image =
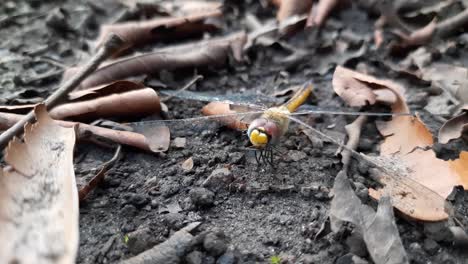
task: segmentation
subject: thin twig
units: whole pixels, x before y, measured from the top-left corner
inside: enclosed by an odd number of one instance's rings
[[[89,75],[96,70],[101,63],[108,58],[124,44],[123,40],[118,36],[114,34],[111,34],[95,55],[91,59],[88,63],[83,66],[75,76],[68,80],[43,102],[49,110],[63,101],[69,93],[74,89]],[[20,121],[0,135],[0,148],[4,148],[9,141],[15,136],[23,132],[24,125],[34,120],[34,111],[31,111],[22,119]]]
[[[453,34],[458,31],[464,26],[468,24],[468,9],[465,9],[465,10],[454,16],[444,20],[436,25],[436,35],[439,37],[445,37]]]

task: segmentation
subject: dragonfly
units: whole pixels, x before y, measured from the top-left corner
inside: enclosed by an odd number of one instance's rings
[[[381,116],[414,115],[411,113],[384,113],[368,112],[346,111],[336,111],[317,109],[309,107],[304,107],[304,104],[313,91],[313,86],[311,82],[307,82],[286,102],[280,105],[269,107],[265,104],[277,102],[278,101],[264,96],[240,95],[221,95],[217,96],[184,90],[180,91],[160,91],[162,94],[183,99],[207,102],[216,102],[227,103],[235,113],[213,115],[181,119],[159,120],[146,121],[130,123],[125,124],[143,134],[148,134],[148,131],[155,131],[155,129],[148,129],[148,127],[168,127],[171,133],[189,135],[195,131],[207,129],[213,124],[224,124],[242,130],[246,131],[246,135],[255,151],[255,158],[258,164],[267,163],[274,167],[274,152],[278,151],[277,146],[285,136],[288,130],[291,121],[299,124],[341,147],[346,148],[342,143],[299,119],[298,117],[316,114],[348,115],[357,116],[361,115],[372,116]],[[232,125],[233,122],[238,122],[238,124]]]

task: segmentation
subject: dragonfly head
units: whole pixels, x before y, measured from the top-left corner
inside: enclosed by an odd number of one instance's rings
[[[253,146],[257,148],[263,148],[272,141],[272,138],[276,137],[278,129],[277,125],[275,123],[264,118],[255,119],[249,126],[248,133],[249,139]]]

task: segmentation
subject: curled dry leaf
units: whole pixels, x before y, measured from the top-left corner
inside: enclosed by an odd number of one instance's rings
[[[464,132],[468,131],[468,112],[467,110],[465,111],[459,115],[445,122],[440,129],[438,133],[438,141],[443,144],[447,143],[451,140],[459,138],[463,135]]]
[[[135,147],[146,151],[159,152],[165,151],[169,148],[170,140],[170,133],[168,128],[161,127],[158,129],[147,129],[147,134],[128,131],[124,131],[116,130],[90,125],[84,123],[63,121],[57,121],[61,126],[68,127],[76,127],[77,136],[80,140],[89,137],[101,137],[110,140],[119,144]],[[24,116],[10,113],[0,113],[0,129],[6,129],[18,122]]]
[[[216,102],[211,102],[203,107],[202,112],[203,114],[208,116],[213,115],[224,115],[233,114],[237,113],[237,112],[230,109],[230,105],[228,103]],[[237,116],[233,115],[234,116],[229,116],[220,118],[219,121],[223,123],[230,128],[238,130],[247,130],[249,124],[243,121]]]
[[[444,211],[444,200],[455,185],[463,185],[466,189],[468,185],[468,162],[464,161],[467,157],[466,151],[460,154],[460,159],[449,161],[437,159],[433,150],[424,148],[433,146],[432,134],[418,116],[394,116],[391,121],[378,123],[378,129],[385,138],[381,146],[381,156],[386,163],[382,166],[391,166],[396,175],[384,175],[379,179],[386,187],[378,191],[370,190],[370,194],[375,198],[380,197],[384,191],[389,191],[394,199],[394,206],[412,218],[429,221],[436,221],[446,219],[447,215]],[[351,95],[355,94],[360,95],[364,94],[372,96],[371,91],[375,89],[387,89],[395,94],[397,100],[391,106],[394,113],[408,112],[409,108],[404,100],[402,87],[390,81],[381,80],[337,66],[338,74],[334,76],[333,84],[339,84],[336,88],[338,94],[347,95],[343,99],[356,104],[367,102],[361,98],[354,100]],[[359,82],[363,85],[354,85]],[[340,78],[339,82],[334,78]],[[352,91],[356,89],[359,93]],[[439,172],[434,175],[434,171]]]
[[[9,144],[6,150],[5,159],[10,168],[3,168],[0,172],[0,236],[2,243],[0,250],[0,259],[6,263],[73,263],[78,249],[78,200],[73,163],[73,151],[75,139],[75,132],[73,128],[66,128],[62,127],[49,117],[44,106],[40,105],[35,108],[37,123],[33,125],[29,124],[25,127],[24,144],[20,139],[14,138]]]
[[[125,92],[120,94],[113,94],[98,98],[84,101],[63,104],[53,108],[50,113],[52,118],[61,120],[67,118],[78,120],[86,120],[98,118],[115,117],[127,117],[144,116],[159,113],[161,109],[160,104],[159,97],[153,89],[149,88],[148,88]]]
[[[128,92],[129,91],[141,89],[146,87],[142,83],[124,80],[118,80],[118,81],[92,88],[71,92],[67,98],[71,101],[77,101],[93,99],[101,97],[118,93]]]
[[[97,41],[97,47],[101,46],[108,35],[113,33],[119,36],[125,43],[118,52],[147,42],[156,40],[161,41],[173,39],[178,39],[195,35],[200,35],[204,32],[218,30],[217,26],[208,22],[208,18],[214,18],[222,15],[221,10],[210,10],[200,13],[196,13],[192,15],[181,17],[158,18],[146,21],[138,22],[130,22],[107,25],[103,25]]]
[[[144,74],[156,73],[162,70],[168,70],[170,71],[183,68],[200,67],[214,67],[224,65],[227,61],[228,55],[232,52],[234,58],[240,62],[243,58],[243,48],[247,39],[247,35],[243,32],[235,33],[225,37],[178,46],[166,48],[150,53],[121,59],[110,63],[101,67],[83,81],[77,90],[93,87],[129,77]],[[64,75],[64,81],[76,69],[69,69]]]

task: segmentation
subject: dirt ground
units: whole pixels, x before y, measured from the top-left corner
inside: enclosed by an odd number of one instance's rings
[[[364,245],[349,230],[336,234],[329,231],[327,221],[334,179],[341,167],[340,157],[335,154],[338,146],[317,137],[310,138],[293,124],[275,159],[275,169],[265,165],[258,167],[252,152],[247,150],[248,140],[244,134],[227,128],[207,129],[188,137],[185,147],[172,147],[164,154],[151,154],[124,146],[122,157],[107,175],[105,181],[80,206],[80,239],[78,263],[112,263],[128,258],[164,241],[175,231],[192,222],[201,221],[197,234],[207,233],[203,246],[197,246],[183,259],[186,263],[273,263],[278,255],[284,263],[364,263],[371,262]],[[427,83],[413,79],[388,67],[382,60],[401,60],[401,57],[383,54],[373,48],[372,33],[376,17],[355,6],[332,14],[319,36],[302,31],[287,40],[288,44],[308,52],[301,59],[285,62],[286,52],[278,47],[258,47],[249,52],[250,62],[246,64],[233,64],[221,69],[206,69],[198,71],[205,77],[195,88],[215,94],[250,93],[272,94],[291,85],[312,81],[315,88],[313,98],[308,102],[319,106],[338,109],[345,104],[334,93],[330,82],[336,64],[368,70],[375,75],[399,81],[408,87],[408,102],[412,110],[418,111],[433,133],[443,124],[424,109],[430,94]],[[3,1],[0,7],[0,104],[36,103],[47,97],[60,82],[62,69],[84,60],[93,52],[89,43],[97,37],[99,25],[116,20],[125,9],[111,1],[30,1]],[[468,263],[467,256],[447,242],[437,239],[435,228],[397,215],[397,223],[404,246],[412,263]],[[273,18],[276,12],[272,7],[264,8],[259,1],[246,1],[242,4],[226,0],[222,35],[244,27],[240,22],[247,12],[261,19]],[[78,142],[75,154],[75,171],[78,179],[89,177],[99,165],[111,158],[114,150],[90,143]],[[345,140],[344,126],[353,121],[353,117],[317,115],[306,119],[318,129],[340,140]],[[354,159],[349,172],[359,198],[375,207],[366,189],[376,184],[369,178],[368,166]],[[172,99],[166,103],[169,109],[167,118],[184,118],[199,115],[203,103]],[[180,72],[166,72],[146,77],[145,82],[150,86],[159,81],[171,88],[182,87],[193,75],[193,71]],[[376,118],[370,118],[363,131],[358,151],[377,154],[380,136],[373,122]],[[438,60],[455,64],[468,65],[466,47],[441,54]],[[467,147],[462,142],[445,145],[436,145],[437,154],[444,159],[456,156],[457,151]],[[457,208],[462,222],[468,223],[468,208],[463,203]],[[333,44],[340,39],[351,45],[339,53]],[[194,168],[187,172],[180,165],[188,158],[193,158]],[[363,262],[352,261],[349,253],[359,256]],[[13,14],[21,14],[13,19],[4,18]],[[349,41],[343,32],[352,33]]]

